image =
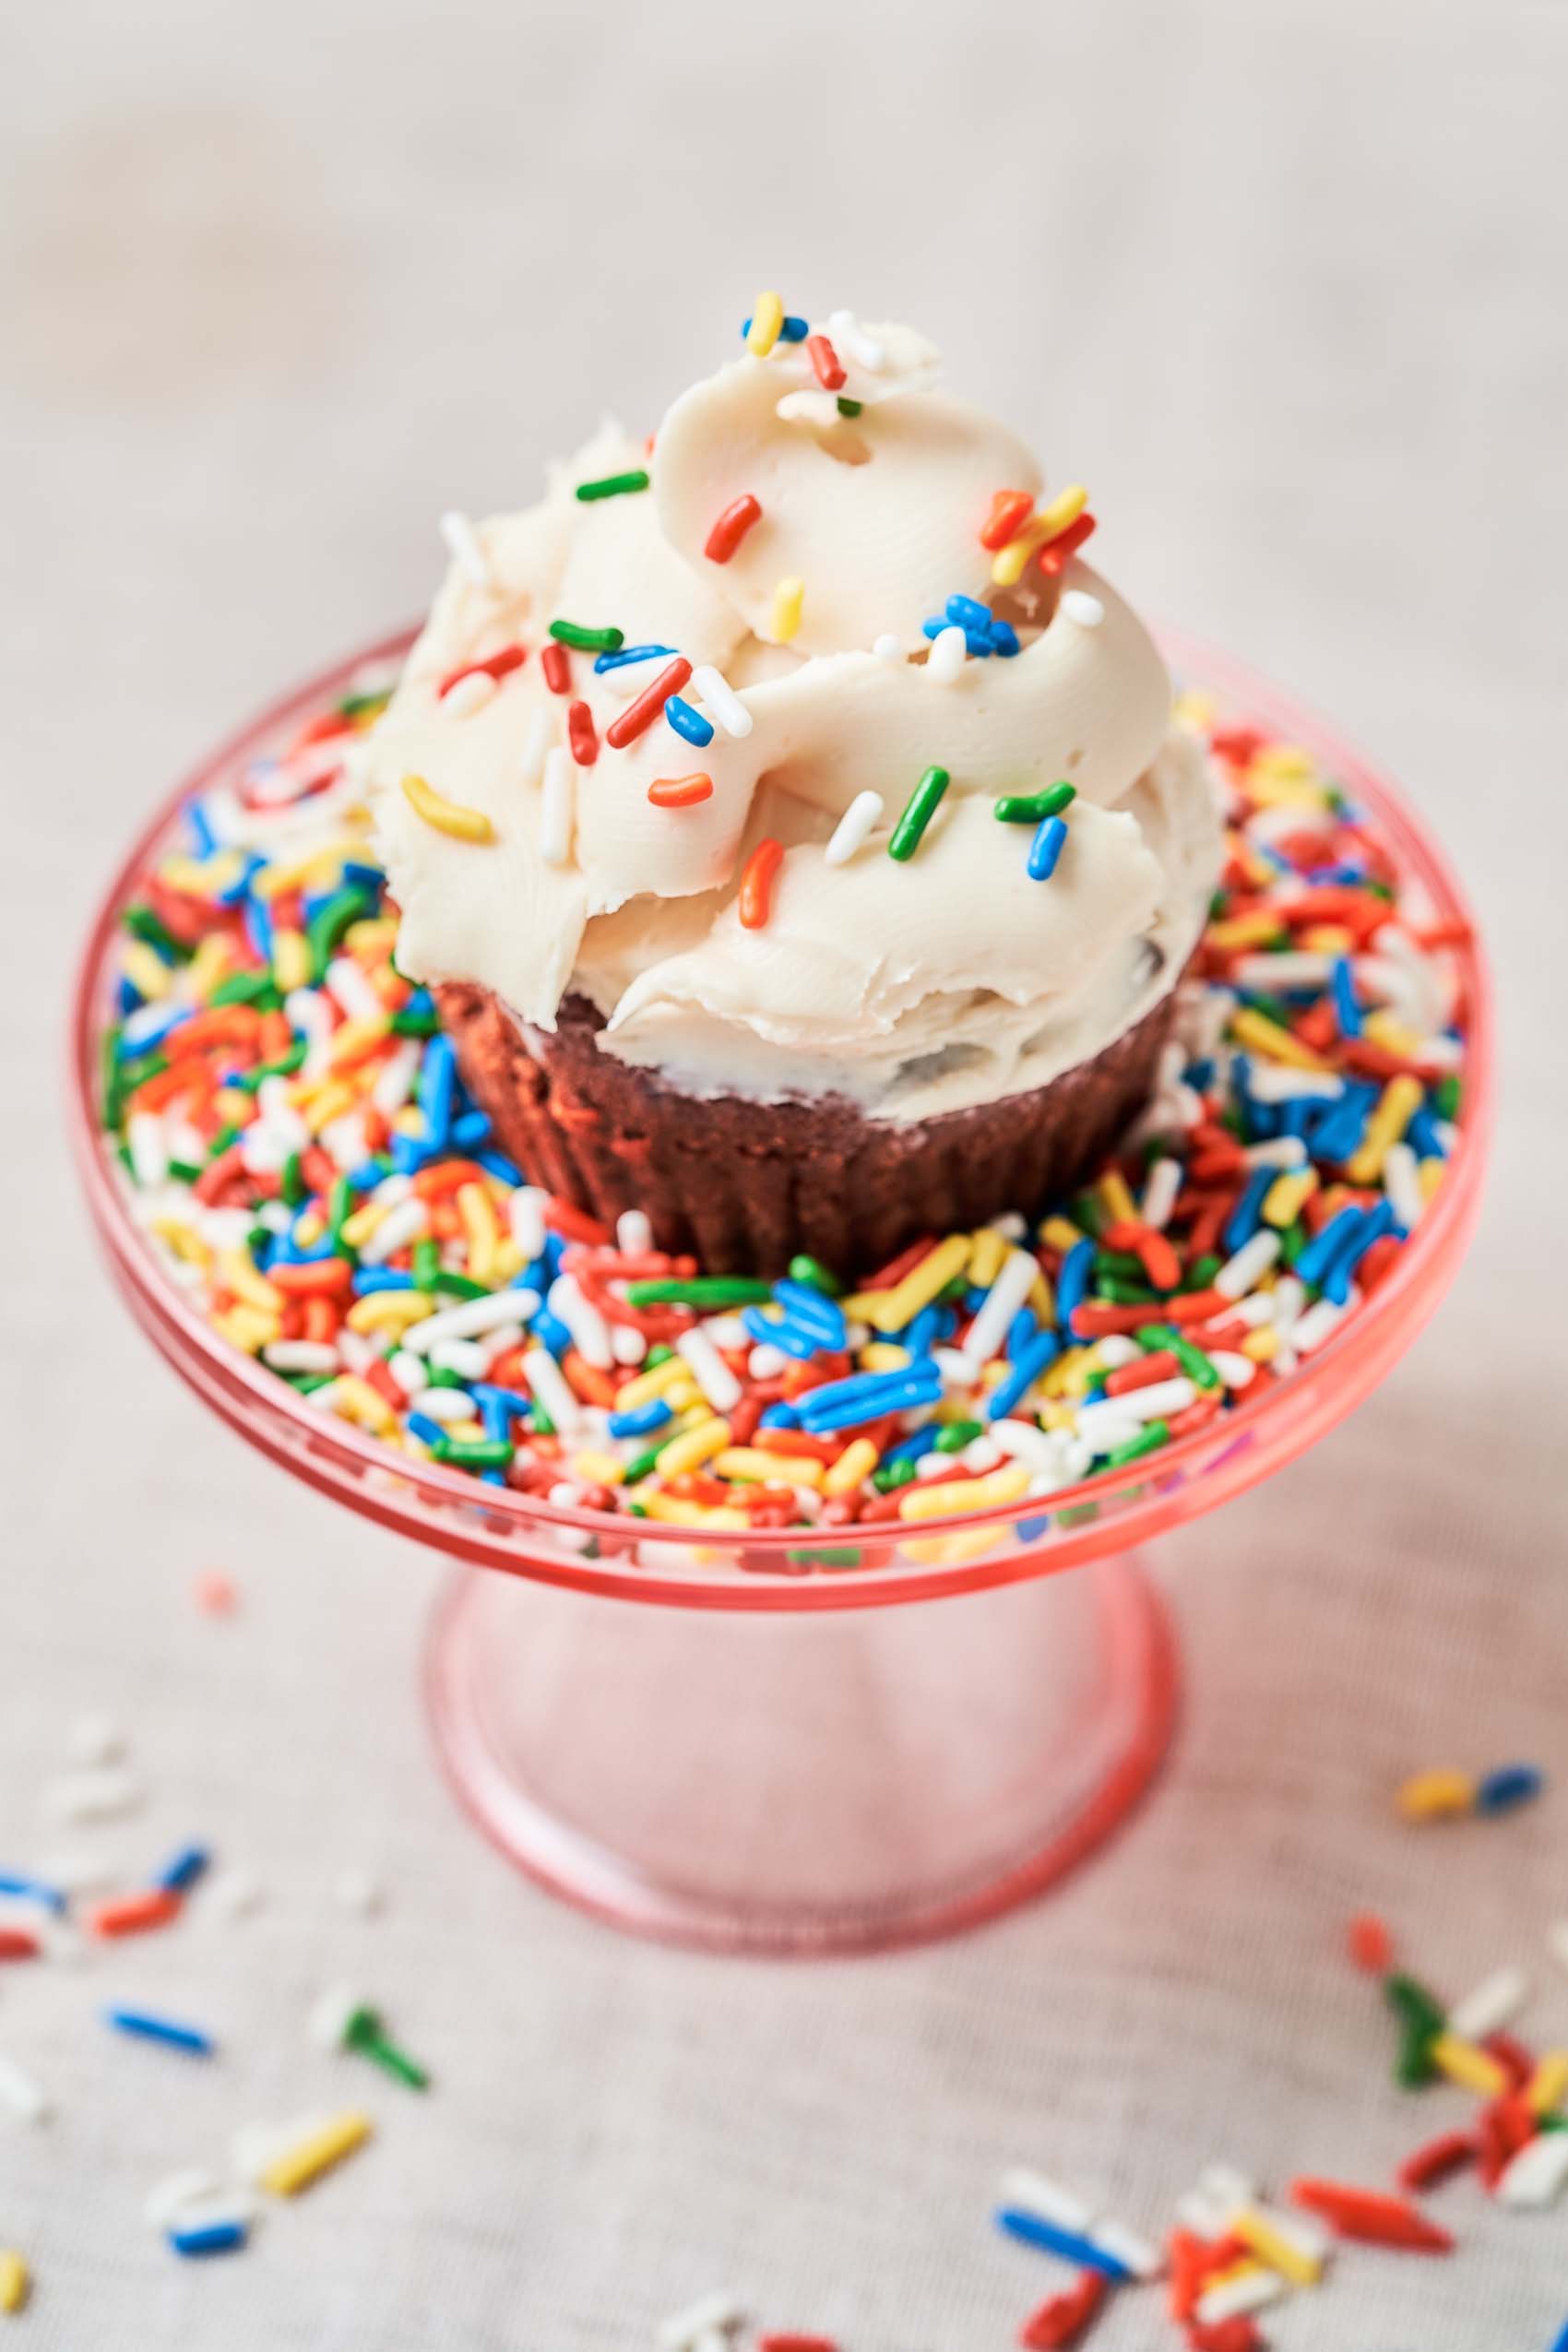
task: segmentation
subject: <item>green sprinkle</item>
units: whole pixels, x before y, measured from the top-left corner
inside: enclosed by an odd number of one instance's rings
[[[486,1439],[459,1441],[443,1437],[431,1449],[437,1461],[450,1466],[475,1470],[504,1470],[513,1459],[514,1448],[509,1441]]]
[[[368,910],[365,896],[357,886],[349,885],[334,893],[311,917],[306,934],[312,957],[314,977],[318,981],[324,977],[328,960],[350,925],[364,917]]]
[[[105,1129],[113,1132],[120,1126],[124,1111],[125,1087],[120,1052],[121,1024],[115,1023],[105,1031],[100,1045],[100,1082],[101,1099],[101,1123]]]
[[[337,715],[350,719],[357,719],[378,714],[390,701],[390,689],[382,691],[349,695],[337,705]]]
[[[1394,2071],[1394,2078],[1400,2087],[1412,2089],[1419,2088],[1433,2080],[1437,2071],[1431,2054],[1437,2035],[1419,2024],[1409,2023],[1403,2028]]]
[[[414,1242],[411,1253],[410,1265],[413,1286],[416,1289],[428,1290],[433,1288],[441,1271],[439,1243],[427,1234]]]
[[[890,837],[887,852],[896,861],[903,862],[912,858],[949,784],[949,772],[934,764],[925,771],[910,796]]]
[[[984,1433],[982,1424],[974,1420],[963,1420],[944,1425],[935,1439],[934,1449],[937,1453],[947,1455],[956,1454],[976,1438]]]
[[[214,1009],[235,1004],[253,1004],[263,1010],[276,1009],[282,1000],[268,970],[232,973],[215,988],[208,1001],[209,1008]]]
[[[1109,1276],[1102,1277],[1099,1285],[1099,1294],[1111,1302],[1120,1305],[1158,1304],[1160,1294],[1144,1280]]]
[[[1097,1277],[1110,1277],[1135,1281],[1146,1281],[1142,1262],[1134,1253],[1102,1249],[1097,1251],[1093,1267]]]
[[[1076,788],[1070,782],[1063,780],[1035,795],[1008,795],[998,798],[993,804],[993,814],[998,821],[1012,824],[1037,824],[1062,814],[1076,797]]]
[[[1221,1270],[1223,1261],[1218,1254],[1210,1253],[1202,1256],[1190,1267],[1180,1287],[1184,1291],[1197,1292],[1211,1287],[1214,1276]]]
[[[638,1483],[653,1472],[661,1448],[662,1440],[636,1456],[625,1468],[623,1483],[628,1485]]]
[[[456,1271],[441,1269],[433,1277],[429,1288],[434,1291],[465,1301],[492,1295],[487,1286]]]
[[[347,1172],[340,1171],[335,1179],[328,1196],[328,1225],[335,1253],[349,1258],[351,1264],[358,1265],[357,1253],[342,1239],[343,1221],[352,1213],[352,1191]]]
[[[872,1473],[871,1482],[878,1492],[885,1494],[912,1483],[917,1476],[915,1461],[906,1457],[880,1466]]]
[[[1108,1214],[1099,1195],[1091,1192],[1081,1192],[1068,1204],[1068,1217],[1086,1235],[1098,1240],[1108,1220]]]
[[[1306,1246],[1308,1238],[1304,1226],[1298,1220],[1281,1235],[1281,1261],[1287,1269],[1292,1268]]]
[[[1137,1345],[1146,1352],[1165,1350],[1174,1355],[1187,1374],[1199,1388],[1212,1390],[1222,1385],[1220,1378],[1207,1356],[1172,1324],[1152,1324],[1139,1327],[1134,1336]]]
[[[638,469],[580,483],[576,486],[575,494],[578,500],[587,503],[648,490],[650,481],[648,471]]]
[[[564,619],[550,622],[548,633],[552,639],[575,649],[596,652],[619,650],[624,642],[624,631],[615,627],[589,627]]]
[[[150,907],[141,904],[127,907],[122,918],[123,926],[137,938],[178,960],[188,960],[189,951],[179,943],[164,922]]]
[[[309,1395],[325,1386],[329,1385],[338,1375],[330,1373],[314,1373],[283,1375],[300,1395]]]
[[[267,1226],[257,1223],[247,1231],[245,1245],[252,1259],[259,1265],[263,1253],[275,1238]]]
[[[1164,1419],[1158,1419],[1146,1424],[1135,1437],[1114,1448],[1106,1456],[1102,1467],[1114,1469],[1139,1459],[1156,1451],[1170,1440],[1169,1423]]]
[[[968,1284],[967,1275],[960,1273],[953,1277],[938,1294],[932,1304],[953,1304],[962,1300],[967,1294]]]
[[[203,1171],[199,1165],[172,1158],[168,1163],[168,1174],[178,1182],[193,1186]]]
[[[859,1548],[826,1548],[818,1550],[790,1550],[785,1556],[789,1564],[801,1567],[852,1568],[861,1565],[862,1554]]]
[[[670,1360],[676,1351],[666,1343],[658,1343],[649,1348],[644,1360],[644,1371],[652,1370],[661,1363]]]
[[[1439,1116],[1452,1122],[1456,1116],[1461,1103],[1461,1083],[1457,1074],[1451,1072],[1443,1076],[1433,1090],[1433,1105]]]
[[[296,1151],[290,1153],[284,1163],[280,1177],[280,1196],[285,1206],[291,1209],[299,1207],[305,1198],[307,1190],[303,1174],[301,1155]]]
[[[837,399],[837,405],[839,415],[848,418],[855,418],[862,413],[863,402],[840,395]]]
[[[527,1419],[527,1428],[531,1434],[552,1437],[557,1433],[553,1420],[544,1408],[536,1401],[531,1408]]]
[[[236,1090],[254,1095],[263,1081],[270,1076],[291,1075],[299,1070],[304,1060],[307,1049],[306,1040],[300,1038],[285,1055],[234,1077],[229,1082]]]
[[[394,1014],[389,1026],[393,1034],[426,1038],[435,1035],[440,1023],[434,1013],[405,1008]]]
[[[791,1259],[789,1265],[790,1278],[802,1285],[812,1288],[831,1299],[843,1295],[843,1285],[832,1272],[809,1254],[800,1253]]]
[[[426,1372],[426,1385],[434,1387],[466,1388],[468,1384],[464,1377],[454,1371],[437,1366],[431,1366]]]
[[[1408,2026],[1416,2027],[1433,2037],[1446,2029],[1447,2018],[1444,2009],[1426,1987],[1408,1973],[1396,1970],[1384,1978],[1383,1988],[1385,2000]]]
[[[626,1293],[628,1303],[635,1308],[664,1304],[687,1305],[696,1309],[712,1310],[765,1303],[772,1297],[769,1284],[754,1278],[712,1277],[683,1279],[663,1278],[628,1284]]]
[[[230,1149],[238,1139],[242,1130],[236,1125],[230,1123],[215,1133],[209,1142],[208,1162],[209,1166]]]

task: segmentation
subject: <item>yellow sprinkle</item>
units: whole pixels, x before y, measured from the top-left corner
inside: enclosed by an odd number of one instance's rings
[[[782,328],[785,314],[781,298],[776,291],[766,291],[756,296],[745,339],[747,350],[755,357],[764,358],[774,349]]]
[[[1305,812],[1316,813],[1324,804],[1322,789],[1317,783],[1291,778],[1265,776],[1249,770],[1243,781],[1247,796],[1256,806],[1299,808]]]
[[[486,813],[451,802],[420,776],[409,774],[402,778],[402,791],[417,814],[430,826],[450,837],[475,843],[491,843],[495,837],[493,824]]]
[[[775,588],[771,611],[769,635],[773,642],[785,645],[794,638],[800,626],[804,595],[804,583],[795,576],[779,579]]]
[[[1319,1179],[1316,1168],[1283,1170],[1270,1188],[1264,1200],[1262,1217],[1265,1222],[1284,1230],[1295,1221],[1306,1201],[1318,1187]]]
[[[310,1209],[301,1213],[295,1227],[295,1238],[302,1248],[308,1249],[320,1240],[327,1230],[327,1221],[318,1209]]]
[[[1347,927],[1337,924],[1326,923],[1311,927],[1301,934],[1301,947],[1307,952],[1332,955],[1350,953],[1355,945],[1355,936]]]
[[[312,957],[308,941],[303,933],[295,929],[282,928],[274,932],[271,973],[276,985],[285,994],[309,984],[312,975]]]
[[[877,1329],[892,1334],[904,1328],[953,1278],[966,1271],[972,1245],[969,1234],[952,1234],[937,1245],[886,1296],[880,1309],[870,1317]]]
[[[1063,1216],[1054,1215],[1046,1219],[1040,1228],[1040,1241],[1049,1247],[1064,1254],[1085,1237],[1080,1228]]]
[[[856,1490],[875,1467],[879,1457],[876,1447],[869,1438],[862,1437],[853,1440],[832,1466],[826,1469],[823,1483],[823,1491],[829,1496],[839,1496]]]
[[[1363,1022],[1363,1032],[1373,1042],[1404,1058],[1419,1062],[1424,1057],[1429,1043],[1426,1037],[1401,1022],[1386,1008],[1381,1008],[1367,1015]]]
[[[1216,948],[1229,949],[1265,944],[1280,935],[1283,928],[1278,915],[1266,909],[1259,909],[1210,925],[1205,936]]]
[[[324,1406],[344,1419],[379,1436],[389,1436],[398,1431],[397,1418],[386,1402],[369,1383],[356,1374],[343,1373],[315,1393],[313,1401],[318,1408]]]
[[[250,1305],[238,1304],[212,1319],[212,1327],[229,1343],[244,1352],[254,1354],[279,1338],[282,1329],[280,1316],[264,1313]]]
[[[1446,1164],[1441,1157],[1434,1155],[1420,1161],[1418,1170],[1418,1178],[1423,1201],[1429,1204],[1443,1184],[1446,1171]]]
[[[994,1359],[982,1367],[979,1384],[982,1390],[989,1391],[1000,1386],[1009,1373],[1010,1365],[1003,1359]]]
[[[1019,1499],[1028,1487],[1032,1474],[1027,1465],[1014,1461],[982,1478],[967,1481],[918,1483],[904,1490],[898,1511],[901,1520],[919,1521],[1008,1503]]]
[[[673,1355],[654,1368],[638,1373],[622,1385],[616,1392],[614,1409],[618,1412],[629,1411],[663,1396],[675,1384],[688,1377],[688,1370],[683,1359]]]
[[[1311,2252],[1262,2215],[1249,2208],[1231,2217],[1228,2227],[1233,2234],[1242,2239],[1267,2266],[1298,2286],[1312,2286],[1323,2275],[1324,2264],[1322,2258]]]
[[[1036,513],[995,556],[992,569],[992,578],[998,586],[1014,586],[1020,578],[1031,553],[1062,534],[1083,512],[1087,503],[1087,490],[1081,484],[1067,486],[1053,501]]]
[[[1472,1776],[1452,1769],[1435,1769],[1420,1773],[1406,1780],[1396,1792],[1396,1802],[1398,1812],[1408,1820],[1421,1821],[1469,1813],[1474,1805],[1475,1785]]]
[[[131,939],[125,942],[121,950],[121,969],[146,1002],[160,1001],[169,990],[172,976],[170,969],[146,942]]]
[[[1370,1185],[1379,1179],[1390,1147],[1400,1140],[1422,1101],[1424,1091],[1419,1080],[1407,1073],[1391,1077],[1370,1118],[1361,1145],[1346,1164],[1346,1175],[1353,1185]]]
[[[731,1506],[700,1506],[655,1491],[642,1495],[641,1503],[647,1516],[660,1522],[715,1529],[744,1531],[752,1526],[751,1518],[744,1510]]]
[[[1209,727],[1218,716],[1218,707],[1213,696],[1194,690],[1186,690],[1177,696],[1172,707],[1172,717],[1179,722],[1188,727],[1204,730]]]
[[[491,1287],[494,1280],[493,1259],[500,1237],[492,1198],[483,1184],[469,1182],[457,1187],[455,1203],[463,1224],[468,1246],[468,1270],[470,1277]]]
[[[232,942],[227,934],[209,932],[201,940],[185,970],[184,984],[189,995],[197,1001],[206,1001],[232,967],[235,959]]]
[[[857,1360],[859,1369],[872,1372],[885,1372],[904,1369],[911,1360],[908,1350],[891,1341],[869,1342],[860,1352]]]
[[[1269,2266],[1255,2260],[1248,2258],[1236,2261],[1221,2269],[1206,2272],[1203,2277],[1203,2287],[1206,2290],[1258,2275]]]
[[[730,1447],[714,1457],[710,1466],[717,1476],[739,1479],[821,1489],[825,1479],[825,1467],[820,1461],[806,1456],[780,1455],[754,1448]]]
[[[343,1241],[353,1250],[360,1250],[389,1214],[394,1204],[371,1200],[342,1221],[341,1230]]]
[[[1077,1411],[1076,1405],[1062,1401],[1045,1403],[1040,1408],[1039,1417],[1042,1426],[1048,1431],[1070,1428],[1075,1423]]]
[[[1041,1325],[1053,1324],[1056,1319],[1052,1288],[1041,1271],[1036,1277],[1026,1298],[1026,1302],[1035,1313]]]
[[[624,1478],[625,1465],[619,1456],[604,1452],[587,1451],[571,1457],[569,1466],[573,1476],[588,1482],[612,1486],[621,1484]]]
[[[371,1016],[356,1016],[344,1020],[332,1034],[328,1043],[327,1060],[328,1067],[341,1070],[364,1058],[389,1034],[391,1018],[389,1013]]]
[[[892,1295],[891,1291],[880,1290],[853,1294],[844,1297],[838,1302],[847,1318],[853,1321],[874,1321],[879,1311]]]
[[[1326,1070],[1329,1065],[1289,1031],[1252,1006],[1243,1007],[1233,1014],[1229,1024],[1230,1033],[1237,1042],[1289,1065],[1319,1072]]]
[[[1137,1207],[1125,1180],[1119,1170],[1112,1169],[1106,1171],[1099,1181],[1097,1188],[1100,1200],[1114,1222],[1138,1222]]]
[[[1448,2078],[1479,2096],[1489,2098],[1498,2097],[1508,2088],[1509,2077],[1503,2066],[1486,2050],[1448,2031],[1440,2034],[1431,2046],[1431,2059]]]
[[[172,1218],[161,1217],[151,1220],[150,1229],[181,1261],[206,1268],[211,1265],[213,1253],[206,1241],[191,1228]]]
[[[718,1416],[709,1416],[665,1444],[656,1457],[656,1467],[660,1477],[670,1479],[701,1467],[730,1445],[731,1431],[729,1421]]]
[[[375,958],[395,947],[398,925],[386,917],[363,918],[350,924],[343,935],[343,946],[357,959]]]
[[[683,1376],[666,1389],[664,1400],[677,1418],[677,1428],[695,1426],[698,1420],[707,1418],[711,1409],[683,1363]]]
[[[1088,1349],[1075,1346],[1064,1352],[1050,1368],[1041,1384],[1042,1393],[1049,1398],[1060,1397],[1072,1393],[1080,1393],[1087,1381],[1090,1368]]]
[[[220,1252],[218,1261],[218,1273],[222,1285],[238,1300],[266,1314],[276,1316],[282,1313],[285,1304],[283,1294],[259,1274],[245,1253],[238,1248]]]
[[[521,1250],[509,1233],[501,1234],[493,1253],[492,1280],[497,1289],[510,1286],[521,1273],[525,1263]]]
[[[1525,2097],[1533,2113],[1538,2116],[1548,2114],[1558,2108],[1568,2090],[1568,2049],[1558,2048],[1542,2053],[1526,2088]]]
[[[1313,778],[1317,774],[1316,763],[1311,752],[1301,745],[1284,742],[1272,742],[1259,748],[1249,764],[1248,775],[1302,780]]]
[[[1265,1325],[1249,1332],[1241,1344],[1239,1351],[1255,1363],[1266,1364],[1278,1353],[1281,1343],[1279,1332],[1271,1326]]]
[[[1002,1235],[986,1226],[971,1235],[971,1253],[967,1277],[973,1287],[989,1289],[995,1280],[1007,1253],[1008,1245]]]
[[[367,1292],[354,1301],[345,1318],[349,1328],[362,1335],[389,1333],[398,1339],[414,1324],[424,1320],[435,1309],[433,1295],[419,1289]]]
[[[462,1442],[481,1442],[488,1435],[481,1422],[473,1419],[467,1419],[445,1425],[445,1433],[448,1439]]]
[[[22,2310],[28,2299],[30,2284],[29,2266],[20,2252],[8,2249],[0,2251],[0,2312],[14,2314]]]
[[[360,859],[366,846],[362,837],[349,836],[306,851],[289,862],[278,861],[257,872],[251,885],[255,895],[269,900],[313,882],[324,882],[335,875],[346,861]]]
[[[917,1565],[953,1566],[983,1555],[1011,1542],[1010,1529],[979,1526],[934,1538],[906,1538],[900,1548],[907,1558]]]
[[[176,891],[210,897],[238,881],[244,868],[240,851],[232,849],[214,853],[208,860],[178,855],[168,858],[159,868],[160,878]]]
[[[308,2186],[362,2145],[370,2137],[374,2127],[369,2117],[359,2111],[347,2111],[331,2120],[273,2162],[260,2176],[260,2185],[278,2196],[292,2196]]]
[[[353,1086],[345,1078],[334,1078],[315,1088],[304,1116],[313,1132],[318,1134],[335,1120],[355,1105],[358,1099]]]

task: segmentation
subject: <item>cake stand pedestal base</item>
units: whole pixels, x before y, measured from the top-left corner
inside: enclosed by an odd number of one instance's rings
[[[951,1932],[985,1919],[1046,1887],[1111,1833],[1149,1782],[1170,1736],[1177,1694],[1173,1649],[1164,1612],[1131,1558],[1114,1556],[1068,1574],[1034,1575],[978,1593],[910,1604],[760,1611],[633,1604],[462,1568],[438,1605],[427,1656],[428,1699],[443,1762],[466,1808],[512,1860],[553,1892],[627,1930],[714,1950],[780,1954],[874,1950]]]

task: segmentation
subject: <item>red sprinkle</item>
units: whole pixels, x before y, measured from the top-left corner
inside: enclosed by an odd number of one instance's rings
[[[1323,2215],[1340,2236],[1358,2241],[1427,2252],[1445,2252],[1453,2250],[1453,2237],[1431,2223],[1408,2202],[1388,2194],[1312,2178],[1300,2178],[1291,2182],[1289,2193],[1294,2202]]]
[[[711,529],[705,546],[705,553],[709,560],[720,564],[728,563],[747,533],[760,518],[763,511],[759,501],[749,492],[739,497],[720,514]]]
[[[790,2332],[771,2332],[760,2335],[756,2341],[755,2352],[839,2352],[835,2341],[825,2336]]]
[[[29,1930],[18,1928],[0,1926],[0,1961],[29,1959],[38,1956],[42,1947],[37,1937]]]
[[[1351,1958],[1356,1967],[1381,1977],[1389,1971],[1394,1962],[1394,1939],[1385,1922],[1375,1914],[1362,1913],[1354,1916],[1348,1925],[1348,1942]]]
[[[87,1912],[84,1922],[89,1933],[104,1941],[153,1930],[167,1924],[178,1916],[183,1907],[181,1895],[172,1889],[155,1888],[101,1902]]]
[[[766,926],[769,917],[772,887],[784,856],[783,845],[777,839],[769,837],[759,843],[748,860],[742,873],[738,904],[739,919],[743,928],[757,930]]]
[[[607,1227],[560,1196],[552,1195],[545,1200],[542,1215],[545,1224],[566,1239],[600,1247],[609,1246],[613,1237]]]
[[[554,694],[565,694],[570,691],[571,680],[570,659],[567,648],[557,640],[552,640],[541,648],[540,664],[547,686]]]
[[[1430,2188],[1477,2158],[1477,2144],[1473,2134],[1461,2131],[1454,2131],[1439,2136],[1413,2152],[1400,2166],[1396,2175],[1400,2187],[1412,2193]]]
[[[1068,558],[1087,540],[1097,528],[1096,517],[1086,512],[1043,547],[1039,557],[1039,569],[1048,576],[1055,576],[1063,570]]]
[[[713,787],[711,777],[703,773],[696,773],[681,778],[658,779],[649,785],[647,797],[651,804],[664,809],[679,809],[699,804],[712,796]]]
[[[1189,2324],[1187,2338],[1190,2352],[1263,2352],[1264,2340],[1250,2316],[1237,2313],[1225,2321],[1206,2324],[1195,2322]]]
[[[846,381],[846,373],[829,339],[826,335],[814,334],[806,339],[805,348],[820,383],[826,390],[837,392]]]
[[[522,665],[527,657],[527,648],[520,645],[515,645],[483,659],[466,664],[453,671],[443,679],[438,688],[438,697],[443,698],[464,678],[476,674],[486,674],[498,681]]]
[[[574,762],[582,766],[592,766],[598,758],[600,746],[589,707],[584,700],[575,700],[569,706],[567,717],[568,742]]]
[[[980,533],[980,545],[993,552],[999,551],[1014,538],[1032,515],[1035,500],[1030,493],[1019,490],[1002,490],[993,493],[991,511]]]
[[[648,728],[661,713],[666,701],[672,695],[679,694],[692,674],[692,664],[683,657],[677,656],[639,695],[614,719],[605,731],[605,740],[612,748],[623,749]]]
[[[1109,2281],[1101,2273],[1085,2270],[1075,2288],[1052,2297],[1038,2308],[1020,2330],[1018,2340],[1028,2352],[1061,2352],[1080,2341],[1107,2296]]]

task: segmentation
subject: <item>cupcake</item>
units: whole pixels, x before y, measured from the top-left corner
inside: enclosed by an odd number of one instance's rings
[[[650,446],[609,425],[551,477],[542,504],[474,526],[448,517],[453,564],[365,754],[365,782],[400,920],[399,967],[431,986],[467,1083],[505,1151],[533,1180],[603,1222],[642,1209],[660,1247],[695,1253],[710,1270],[777,1272],[800,1250],[831,1265],[876,1265],[916,1237],[1039,1209],[1099,1159],[1146,1101],[1219,867],[1220,830],[1203,750],[1170,719],[1171,685],[1148,632],[1078,552],[1094,527],[1079,488],[1049,493],[1031,454],[1006,428],[937,387],[938,354],[918,335],[837,315],[814,331],[762,297],[740,353],[674,402]]]

